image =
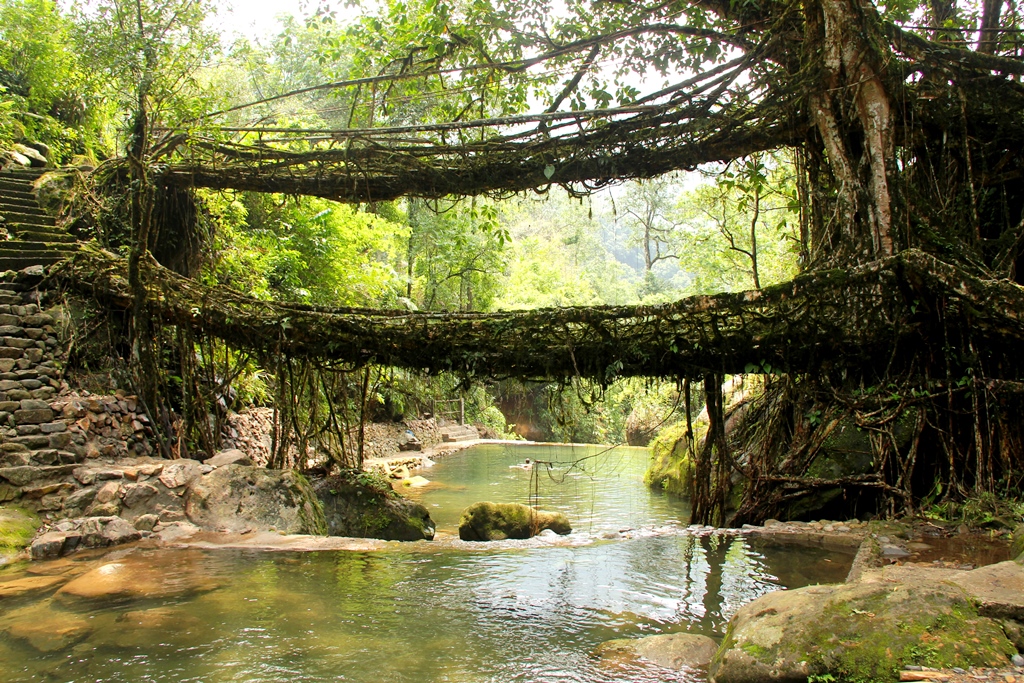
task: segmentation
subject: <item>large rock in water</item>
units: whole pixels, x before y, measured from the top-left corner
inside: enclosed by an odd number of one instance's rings
[[[328,535],[408,541],[433,539],[435,527],[427,509],[423,505],[402,497],[395,492],[388,481],[381,476],[355,470],[349,470],[316,482],[314,487],[323,509],[326,521]]]
[[[309,534],[326,535],[327,528],[321,507],[308,481],[295,471],[271,470],[234,464],[221,467],[189,483],[184,496],[186,514],[193,523],[205,529],[237,532],[273,530],[290,534]]]
[[[537,511],[530,507],[519,503],[504,503],[478,502],[465,509],[460,519],[459,534],[461,539],[467,541],[488,541],[510,539],[527,539],[546,529],[550,529],[560,535],[569,534],[572,529],[567,517],[562,513],[556,513]]]
[[[941,668],[1004,667],[1015,650],[995,620],[980,616],[969,596],[958,586],[938,582],[914,585],[876,582],[818,586],[770,593],[741,608],[729,623],[726,637],[710,668],[714,683],[759,683],[763,681],[806,682],[810,676],[832,675],[837,680],[898,680],[900,669],[907,664]]]

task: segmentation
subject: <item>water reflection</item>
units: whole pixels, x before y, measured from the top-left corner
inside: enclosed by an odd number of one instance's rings
[[[742,536],[675,536],[646,538],[580,547],[498,551],[494,553],[416,552],[278,554],[229,551],[137,552],[125,560],[177,571],[166,580],[179,584],[214,581],[222,585],[213,591],[103,603],[52,599],[52,591],[6,599],[0,617],[0,679],[8,681],[295,681],[316,680],[433,682],[438,681],[665,681],[667,673],[603,667],[589,655],[602,640],[684,630],[716,636],[739,605],[780,586],[777,568],[807,566],[825,558],[824,550],[758,549]],[[83,632],[62,646],[47,650],[33,644],[19,614],[37,624],[77,624]],[[848,560],[832,562],[836,571],[816,577],[821,581],[841,580]],[[91,560],[68,575],[79,575],[104,561]],[[8,570],[0,572],[2,583],[25,575]]]
[[[456,533],[461,510],[478,501],[526,503],[567,514],[576,532],[595,534],[623,529],[665,524],[686,524],[690,513],[687,503],[650,490],[643,483],[643,476],[650,458],[650,451],[645,448],[547,445],[519,446],[484,444],[442,459],[423,473],[433,482],[425,488],[404,490],[404,494],[419,500],[427,506],[439,532]],[[529,471],[514,467],[527,459],[537,464]]]
[[[690,675],[627,664],[605,665],[591,657],[592,649],[607,639],[683,631],[719,636],[734,610],[762,594],[781,587],[842,580],[851,559],[816,549],[760,548],[743,536],[695,536],[681,532],[569,547],[477,547],[472,553],[453,545],[397,544],[383,552],[264,553],[248,551],[134,551],[115,559],[147,582],[144,591],[119,590],[118,599],[78,599],[57,591],[69,580],[87,581],[89,572],[112,562],[112,556],[0,568],[0,585],[33,576],[57,576],[59,581],[48,587],[5,596],[0,604],[0,681],[296,681],[522,683],[695,680]],[[548,507],[568,510],[596,530],[681,521],[679,506],[643,488],[634,459],[621,457],[543,493]],[[510,495],[525,483],[509,472],[508,461],[525,457],[500,451],[492,458],[450,459],[450,484],[425,497],[446,514],[497,480]]]

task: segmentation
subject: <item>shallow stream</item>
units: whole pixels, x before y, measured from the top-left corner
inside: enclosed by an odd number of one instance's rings
[[[432,543],[390,544],[386,551],[295,553],[224,550],[136,550],[0,569],[0,681],[337,681],[435,683],[670,681],[698,680],[689,674],[631,665],[606,666],[591,655],[595,646],[608,639],[685,631],[717,636],[737,608],[769,590],[843,580],[852,557],[814,549],[759,548],[748,538],[686,529],[687,507],[646,489],[640,481],[648,453],[640,449],[620,449],[592,457],[598,450],[486,446],[454,455],[423,473],[437,484],[414,493],[430,508],[442,532],[453,533],[462,507],[478,500],[526,502],[533,490],[543,508],[565,510],[578,529],[568,538],[494,544]],[[139,586],[136,594],[90,598],[57,592],[65,581],[91,570],[99,583],[111,562]],[[530,472],[508,467],[527,458],[561,463],[577,461],[586,456],[586,472],[570,471],[565,464]],[[4,597],[3,585],[53,575],[52,585]]]

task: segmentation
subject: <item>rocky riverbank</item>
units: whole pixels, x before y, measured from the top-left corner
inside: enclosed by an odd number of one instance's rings
[[[979,548],[982,555],[994,547],[1006,554],[1009,544],[960,530],[943,537],[933,525],[823,521],[782,523],[771,520],[762,527],[745,526],[739,533],[758,537],[762,542],[859,549],[846,583],[773,592],[746,605],[730,620],[724,637],[711,658],[706,649],[687,640],[649,638],[611,641],[594,653],[603,660],[642,659],[672,668],[702,670],[713,683],[752,683],[764,681],[956,681],[985,681],[1011,683],[1024,680],[1024,556],[975,568],[961,546]],[[915,560],[939,556],[928,551],[946,543],[943,559]],[[1024,537],[1023,526],[1016,531],[1017,542]]]

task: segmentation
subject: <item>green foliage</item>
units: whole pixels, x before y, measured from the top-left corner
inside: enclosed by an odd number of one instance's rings
[[[489,202],[460,202],[447,206],[429,207],[417,200],[409,200],[407,220],[410,227],[405,247],[407,297],[425,310],[487,310],[491,308],[499,286],[499,276],[506,264],[509,236],[503,225],[498,207]]]
[[[103,94],[119,114],[137,110],[141,98],[145,100],[155,123],[175,127],[193,121],[213,108],[216,96],[201,86],[197,76],[219,50],[219,36],[207,27],[206,20],[213,10],[213,3],[206,0],[166,0],[159,2],[148,0],[81,0],[72,7],[71,15],[75,25],[77,46],[84,64],[103,75]]]
[[[972,527],[978,527],[1012,529],[1024,522],[1024,500],[1010,492],[1001,496],[989,492],[971,493],[963,499],[948,498],[938,502],[926,503],[923,509],[923,515],[930,519],[955,524],[965,524]]]
[[[511,254],[494,307],[498,309],[521,309],[573,305],[624,304],[635,300],[634,276],[630,269],[612,255],[602,240],[600,214],[596,220],[581,202],[569,198],[564,192],[552,191],[542,200],[521,200],[507,218],[508,230],[512,240]]]
[[[797,258],[800,248],[797,232],[799,212],[791,165],[783,158],[754,158],[744,160],[713,177],[713,182],[705,183],[683,195],[677,204],[686,246],[680,253],[679,267],[692,277],[687,288],[690,293],[703,294],[763,287],[790,279],[798,272]],[[755,284],[755,263],[758,276]]]
[[[99,131],[101,109],[97,95],[97,79],[80,59],[74,41],[74,26],[52,0],[0,0],[0,146],[25,138],[46,143],[58,162],[65,161],[73,154],[85,154],[91,150]]]
[[[259,297],[331,306],[359,305],[381,307],[394,305],[401,293],[402,279],[393,266],[407,229],[377,216],[322,199],[308,198],[301,201],[286,200],[280,205],[274,196],[206,194],[211,217],[215,224],[215,253],[207,277]]]

